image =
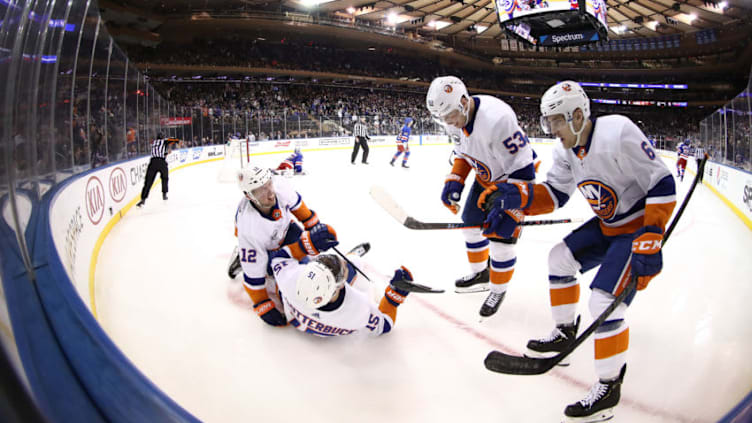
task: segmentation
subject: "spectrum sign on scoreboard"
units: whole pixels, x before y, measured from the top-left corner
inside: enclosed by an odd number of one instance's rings
[[[607,40],[607,10],[605,0],[495,0],[495,4],[500,26],[517,38],[535,45],[561,46],[572,45],[579,45],[603,40]]]

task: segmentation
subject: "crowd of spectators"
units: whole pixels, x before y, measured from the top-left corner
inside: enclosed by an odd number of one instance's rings
[[[195,39],[189,45],[164,42],[156,48],[130,46],[128,52],[129,57],[144,67],[150,64],[175,64],[202,67],[223,66],[247,69],[303,70],[313,72],[323,72],[354,76],[365,76],[427,82],[440,75],[459,75],[468,86],[500,91],[539,94],[559,76],[516,71],[512,74],[509,67],[515,59],[505,59],[504,66],[493,68],[457,63],[448,64],[437,55],[428,57],[411,51],[381,47],[346,48],[317,41],[303,41],[291,39],[271,40],[248,39],[236,36],[217,39]],[[665,92],[654,93],[665,101],[686,101],[695,93],[686,91],[677,93]],[[556,62],[552,59],[520,59],[518,65],[529,67],[543,67]],[[647,83],[687,83],[682,77],[665,75],[658,78],[652,77]]]

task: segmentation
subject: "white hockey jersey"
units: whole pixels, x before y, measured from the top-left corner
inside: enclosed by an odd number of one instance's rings
[[[533,150],[525,133],[520,127],[515,113],[509,105],[495,97],[484,95],[479,95],[471,97],[475,102],[475,112],[471,121],[462,129],[446,126],[449,137],[455,144],[455,153],[474,168],[477,181],[484,187],[507,180],[510,176],[514,180],[514,173],[533,164]]]
[[[238,206],[235,218],[235,223],[238,240],[238,249],[242,268],[244,275],[244,283],[246,288],[252,291],[263,291],[269,260],[267,251],[279,249],[287,234],[289,226],[294,220],[293,212],[303,205],[301,197],[288,183],[285,179],[278,176],[273,176],[272,181],[277,200],[275,207],[271,210],[271,216],[263,216],[248,199],[243,198]]]
[[[676,200],[675,185],[670,171],[657,155],[640,129],[629,118],[619,115],[601,116],[594,121],[590,138],[585,146],[566,150],[559,142],[554,146],[553,165],[544,184],[556,209],[562,206],[577,187],[602,223],[601,227],[606,235],[630,233],[642,226],[650,224],[663,228],[673,209]],[[541,207],[542,202],[537,189],[533,199],[533,209]],[[654,215],[645,219],[646,211]]]
[[[281,255],[272,258],[272,267],[283,302],[286,316],[289,323],[300,331],[323,337],[361,334],[366,335],[379,335],[389,332],[395,323],[391,317],[381,311],[369,292],[369,282],[359,274],[348,263],[346,282],[342,292],[337,300],[320,309],[312,309],[296,297],[296,282],[305,265],[288,256]],[[358,257],[348,256],[351,261],[362,270],[366,268],[363,264],[363,260]]]

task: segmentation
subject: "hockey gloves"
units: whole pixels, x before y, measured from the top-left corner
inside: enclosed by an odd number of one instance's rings
[[[390,303],[396,307],[404,302],[405,298],[410,292],[399,288],[394,284],[400,284],[397,282],[404,281],[412,282],[413,278],[409,270],[403,266],[398,269],[396,269],[394,275],[385,291],[385,297]]]
[[[662,270],[662,254],[661,250],[663,237],[662,231],[659,227],[648,225],[635,232],[632,244],[632,255],[631,262],[632,270],[638,277],[637,289],[641,290],[646,288],[650,280]]]
[[[459,202],[464,185],[462,178],[458,175],[453,173],[447,176],[441,196],[441,202],[455,214],[459,213],[460,207]]]
[[[264,322],[272,326],[283,326],[287,325],[287,321],[284,315],[276,308],[274,303],[270,299],[266,299],[255,305],[254,306],[254,310]]]
[[[488,213],[491,210],[495,208],[499,210],[522,209],[529,206],[532,202],[533,184],[524,182],[516,182],[514,183],[500,183],[489,187],[482,192],[478,199],[477,205],[479,209],[483,210]]]
[[[323,251],[327,250],[338,245],[336,231],[328,225],[321,223],[314,225],[309,231],[304,231],[298,243],[301,248],[309,255],[316,255]]]
[[[483,225],[483,235],[490,238],[497,238],[510,239],[518,237],[521,230],[519,224],[524,218],[523,213],[519,210],[501,210],[494,207],[488,215]]]

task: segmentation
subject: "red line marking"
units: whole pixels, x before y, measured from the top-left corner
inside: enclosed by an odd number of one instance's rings
[[[508,354],[516,354],[521,355],[521,353],[510,347],[488,336],[442,310],[438,307],[419,296],[410,296],[416,301],[423,306],[459,329],[474,337],[487,343],[494,348]],[[622,397],[621,404],[625,405],[642,413],[659,418],[685,423],[694,423],[703,422],[703,420],[688,417],[675,413],[650,406],[628,398]],[[562,371],[557,369],[553,369],[546,374],[553,375],[553,376],[572,385],[587,391],[591,385],[566,374]]]

